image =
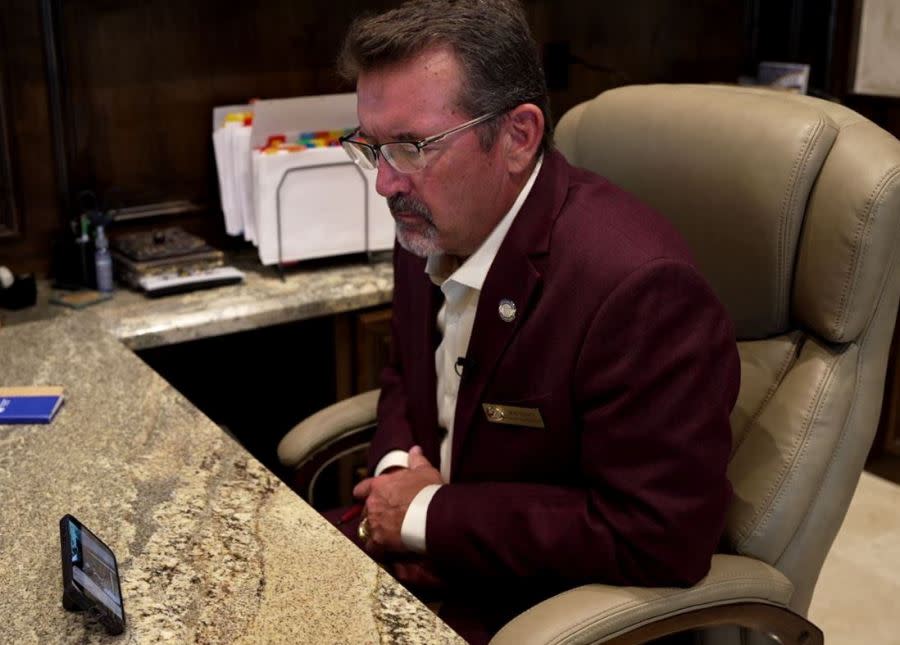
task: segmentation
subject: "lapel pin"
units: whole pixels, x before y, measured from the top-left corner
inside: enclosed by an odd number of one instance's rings
[[[505,322],[511,322],[515,320],[516,316],[516,306],[513,301],[506,299],[502,299],[499,304],[498,311],[500,318]]]

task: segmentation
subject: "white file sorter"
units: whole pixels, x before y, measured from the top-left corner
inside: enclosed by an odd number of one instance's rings
[[[290,141],[302,133],[352,128],[356,121],[356,97],[354,93],[255,102],[252,128],[219,126],[224,116],[219,110],[214,118],[216,154],[227,231],[231,234],[240,234],[257,245],[261,262],[270,265],[345,254],[390,250],[394,239],[394,224],[385,199],[375,191],[376,171],[364,171],[354,164],[340,147],[318,147],[294,151],[280,150],[276,152],[261,150],[270,136],[283,135]]]
[[[375,171],[363,171],[350,160],[342,148],[324,147],[289,153],[264,154],[257,151],[253,152],[255,210],[258,217],[256,230],[260,259],[266,265],[366,251],[390,250],[394,237],[394,225],[384,198],[375,192]]]

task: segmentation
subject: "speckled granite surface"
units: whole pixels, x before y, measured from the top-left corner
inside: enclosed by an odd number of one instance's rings
[[[273,267],[262,267],[259,262],[238,258],[233,263],[247,275],[241,284],[152,299],[125,288],[118,288],[112,300],[77,311],[48,303],[51,292],[44,284],[40,290],[38,306],[17,312],[0,312],[0,319],[7,326],[30,321],[54,318],[89,312],[97,316],[104,327],[129,347],[138,350],[321,316],[389,303],[392,297],[393,275],[390,260],[348,263],[339,261],[287,270],[283,283]]]
[[[65,386],[66,401],[50,426],[0,426],[0,590],[0,641],[20,643],[172,642],[177,643],[436,643],[457,641],[456,635],[119,342],[104,330],[94,312],[0,328],[0,385],[52,384]],[[114,549],[119,561],[128,627],[126,635],[113,639],[83,617],[62,610],[58,519],[67,512],[76,516]]]

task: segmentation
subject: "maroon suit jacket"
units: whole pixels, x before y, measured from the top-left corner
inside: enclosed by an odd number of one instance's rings
[[[625,192],[597,175],[571,167],[558,152],[548,153],[532,191],[507,234],[483,285],[459,391],[452,448],[451,483],[438,490],[428,509],[426,536],[428,556],[446,576],[508,583],[523,578],[539,581],[549,590],[590,582],[643,585],[689,585],[703,577],[722,533],[731,490],[726,474],[731,442],[729,418],[739,386],[739,363],[732,324],[719,301],[698,271],[682,238],[666,220]],[[436,465],[442,432],[437,423],[434,351],[439,341],[435,318],[442,296],[424,272],[424,261],[397,247],[394,257],[393,344],[391,364],[383,371],[378,428],[370,450],[370,467],[389,451],[419,445]],[[539,409],[544,429],[489,423],[481,403],[500,403]],[[515,302],[517,316],[507,323],[497,313],[502,299]]]

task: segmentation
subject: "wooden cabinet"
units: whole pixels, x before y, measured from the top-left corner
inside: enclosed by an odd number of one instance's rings
[[[376,309],[339,314],[334,317],[335,365],[335,386],[336,400],[340,401],[356,394],[380,387],[379,377],[382,369],[388,361],[391,344],[391,307],[381,307]],[[347,506],[353,502],[352,491],[354,485],[367,475],[365,448],[347,454],[319,474],[315,504],[316,508],[323,509]]]
[[[363,313],[357,316],[356,325],[356,348],[357,352],[356,379],[356,386],[357,392],[363,392],[380,386],[380,374],[383,368],[388,363],[391,347],[391,321],[392,313],[390,308],[384,308],[379,310]]]
[[[391,342],[391,307],[382,307],[377,309],[340,314],[335,317],[335,347],[336,399],[341,400],[358,393],[379,387],[379,377],[382,369],[388,361]]]

